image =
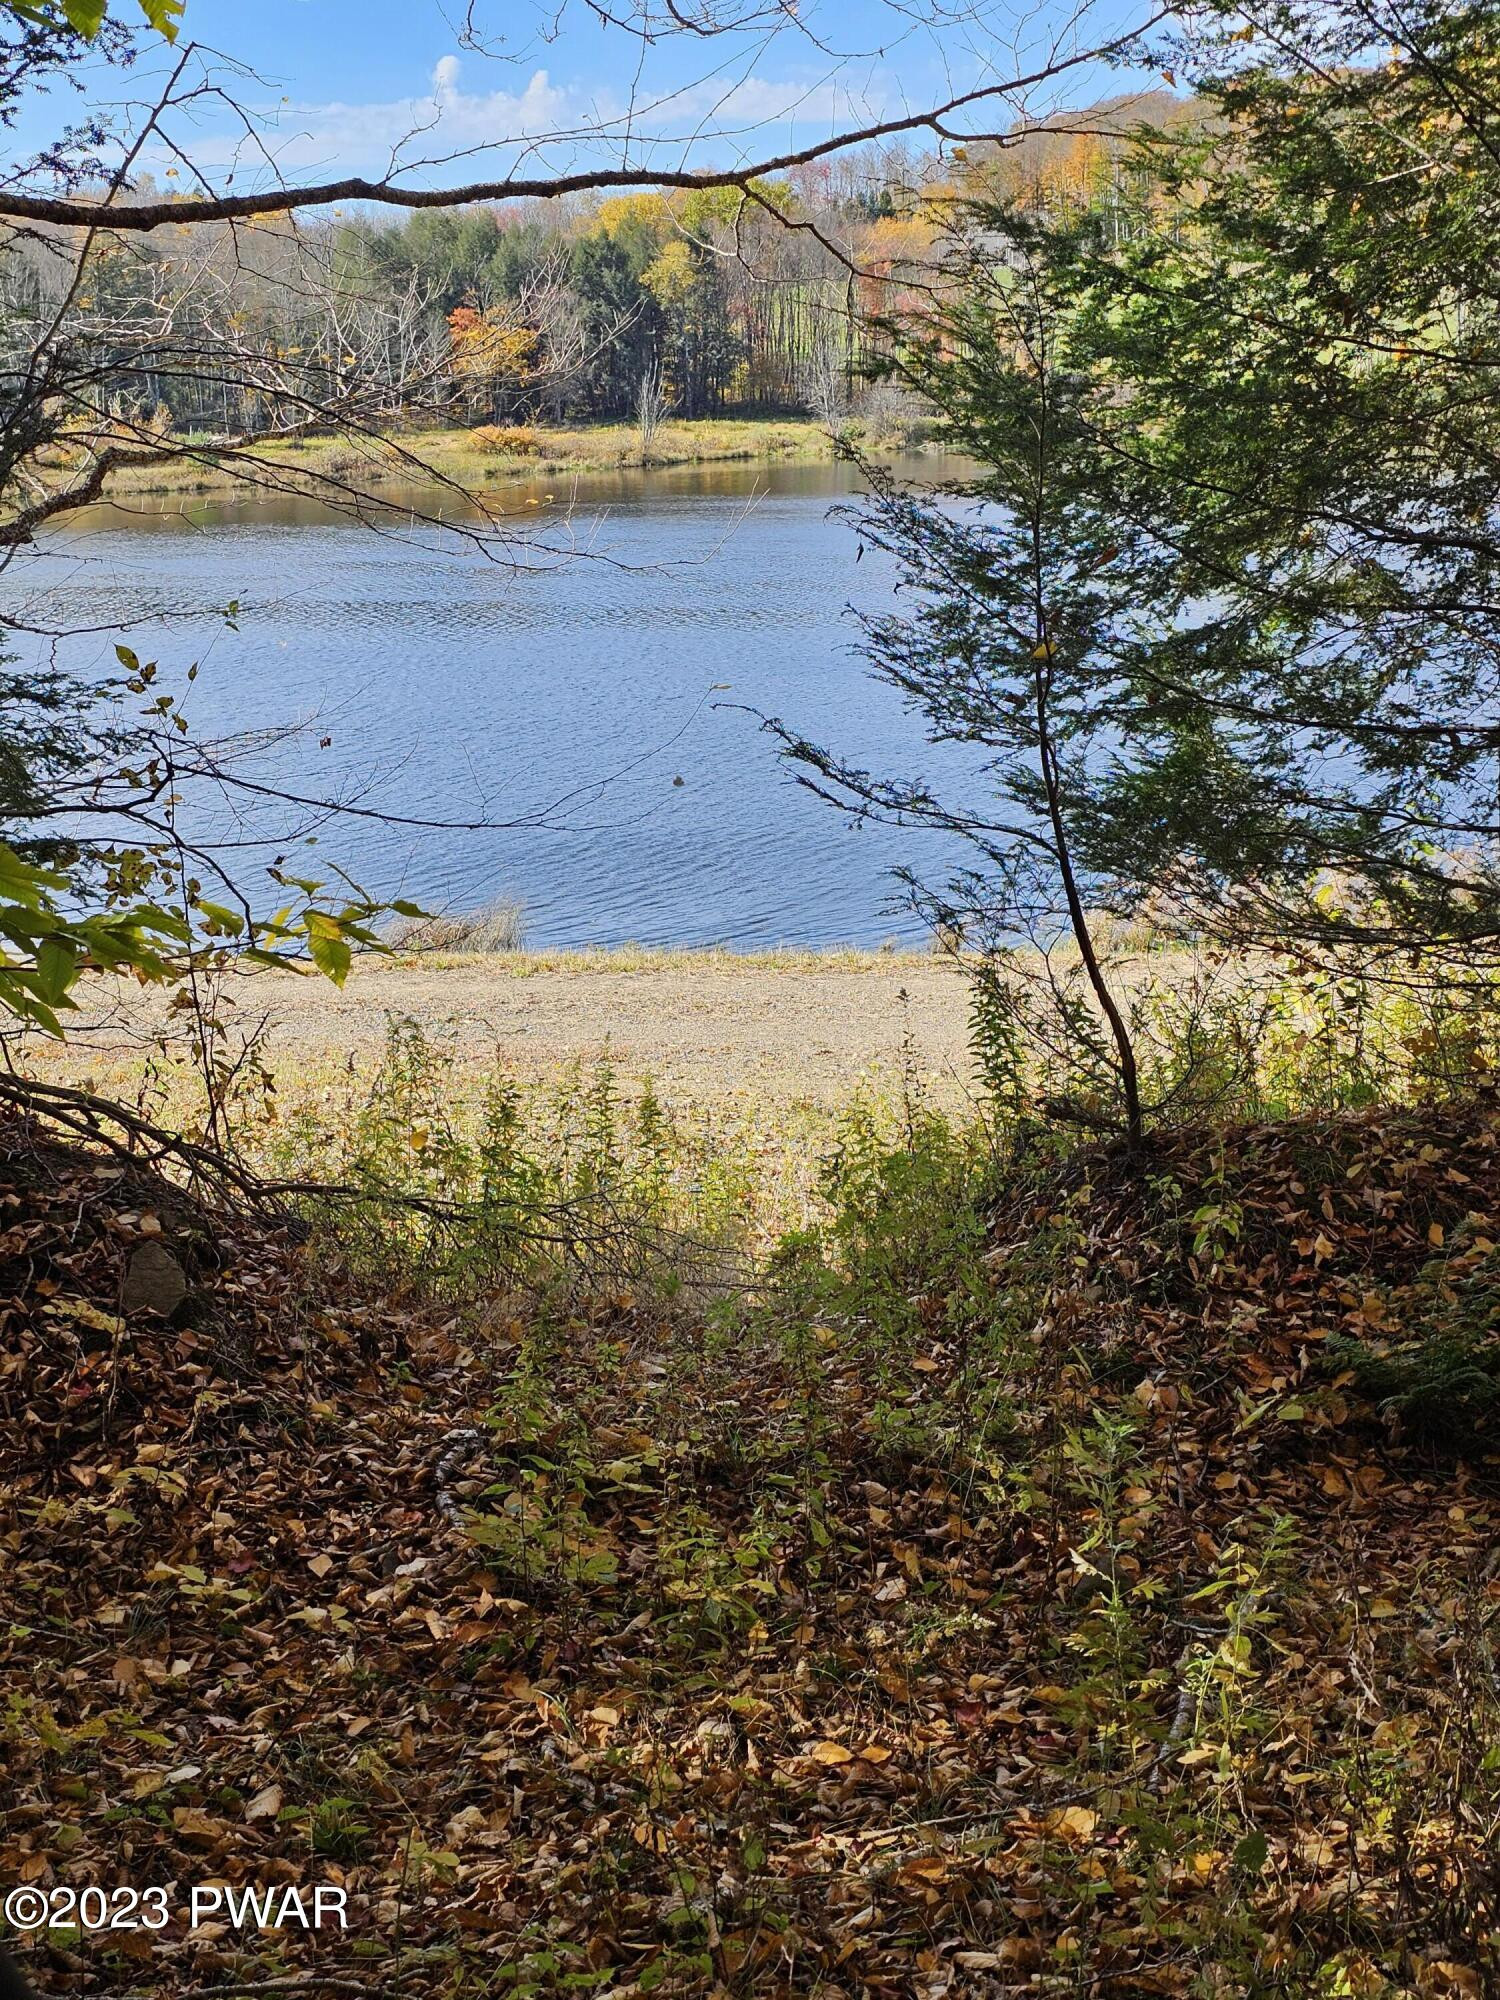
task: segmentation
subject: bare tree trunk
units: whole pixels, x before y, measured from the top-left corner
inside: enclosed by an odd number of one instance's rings
[[[815,326],[806,357],[799,372],[801,393],[812,413],[836,439],[842,434],[849,417],[848,376],[846,366],[847,332],[842,320],[829,311],[821,311]]]
[[[643,465],[650,461],[659,428],[665,411],[666,397],[659,367],[653,362],[642,375],[637,391],[636,408],[640,460]]]
[[[1099,962],[1076,878],[1064,822],[1045,691],[1046,666],[1038,670],[1036,706],[1040,759],[1055,853],[1072,931],[1087,975],[1115,1042],[1125,1108],[1126,1141],[1132,1153],[1139,1152],[1145,1139],[1137,1062],[1129,1029]],[[1044,622],[1038,621],[1038,650],[1046,653],[1048,646]]]
[[[1048,471],[1048,362],[1043,334],[1033,355],[1039,382],[1040,411],[1035,502],[1031,511],[1031,575],[1033,595],[1035,711],[1039,759],[1056,862],[1071,927],[1086,974],[1114,1041],[1124,1102],[1126,1139],[1131,1153],[1139,1153],[1145,1138],[1137,1061],[1129,1028],[1100,965],[1076,876],[1062,806],[1062,795],[1049,707],[1054,641],[1048,618],[1042,533],[1042,502]]]

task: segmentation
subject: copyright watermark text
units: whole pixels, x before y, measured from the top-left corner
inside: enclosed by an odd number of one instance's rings
[[[191,1931],[210,1923],[244,1931],[348,1929],[348,1893],[343,1887],[321,1884],[308,1887],[201,1884],[173,1894],[166,1887],[17,1886],[0,1898],[0,1912],[8,1928],[18,1932],[61,1929],[86,1931],[163,1931],[177,1916]]]

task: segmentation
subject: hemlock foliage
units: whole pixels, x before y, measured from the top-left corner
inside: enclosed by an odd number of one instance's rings
[[[879,476],[864,532],[896,557],[916,607],[865,628],[871,665],[921,714],[929,740],[973,744],[978,770],[970,795],[935,797],[923,782],[870,774],[782,728],[783,742],[817,788],[858,810],[963,835],[977,862],[937,889],[910,878],[911,893],[939,925],[993,956],[1025,937],[1049,953],[1044,996],[1071,1066],[1108,1091],[1133,1136],[1142,1128],[1131,1003],[1104,966],[1102,914],[1318,961],[1357,951],[1367,972],[1395,972],[1413,951],[1488,964],[1500,943],[1500,280],[1492,250],[1500,190],[1500,11],[1487,4],[1396,9],[1284,5],[1242,27],[1221,16],[1173,54],[1200,96],[1198,121],[1137,133],[1124,206],[1034,189],[972,196],[954,211],[942,271],[922,308],[890,326],[898,373],[942,412],[948,444],[978,464],[973,478],[930,493]],[[1078,961],[1060,972],[1052,945],[1064,933]]]

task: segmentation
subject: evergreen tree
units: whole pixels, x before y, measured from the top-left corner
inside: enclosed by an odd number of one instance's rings
[[[1040,972],[1035,990],[1052,1005],[1028,1010],[1027,1033],[1054,1045],[1054,1078],[1069,1114],[1102,1124],[1118,1114],[1133,1145],[1142,1139],[1146,1113],[1125,1000],[1110,978],[1091,912],[1105,887],[1087,868],[1084,855],[1105,773],[1141,724],[1142,700],[1132,669],[1160,557],[1149,539],[1098,506],[1099,451],[1092,427],[1094,388],[1071,353],[1072,306],[1083,247],[1012,212],[985,211],[955,243],[940,308],[921,330],[907,326],[902,373],[944,412],[951,444],[981,467],[976,477],[937,495],[896,482],[870,467],[875,499],[858,517],[863,538],[893,555],[914,609],[862,621],[871,665],[922,718],[928,741],[975,748],[975,780],[969,795],[939,797],[925,781],[879,778],[774,724],[814,789],[862,814],[963,837],[978,859],[935,890],[905,872],[909,894],[939,930]],[[1009,954],[1020,940],[1038,949],[1035,961]],[[1021,987],[1008,986],[1011,1005],[1023,1005]]]
[[[596,231],[577,238],[572,247],[570,278],[579,301],[588,360],[580,383],[590,414],[611,414],[631,408],[642,378],[655,366],[661,335],[661,314],[656,299],[643,283],[643,274],[655,254],[655,239],[643,231]]]
[[[1207,136],[1147,146],[1155,187],[1151,226],[1091,262],[1073,307],[1080,364],[1096,383],[1101,510],[1126,514],[1172,552],[1160,582],[1173,629],[1151,663],[1151,754],[1117,770],[1089,847],[1097,862],[1147,880],[1170,875],[1199,920],[1239,940],[1402,950],[1419,945],[1490,956],[1500,944],[1500,523],[1500,268],[1494,255],[1500,172],[1495,146],[1500,8],[1477,6],[1279,8],[1261,36],[1219,32],[1199,52]]]
[[[938,405],[952,446],[978,463],[977,477],[935,495],[880,488],[865,531],[895,554],[918,608],[866,629],[871,663],[921,712],[930,738],[978,746],[986,782],[968,799],[873,777],[790,735],[790,752],[845,804],[964,835],[980,863],[937,890],[910,885],[930,915],[998,951],[1026,937],[1048,952],[1043,986],[1080,1046],[1111,1055],[1120,1118],[1137,1138],[1149,1112],[1136,1071],[1130,1006],[1110,978],[1091,913],[1152,915],[1192,935],[1312,957],[1356,948],[1375,971],[1418,949],[1473,965],[1500,950],[1500,276],[1492,249],[1500,195],[1500,12],[1490,3],[1392,13],[1343,0],[1332,8],[1281,7],[1261,31],[1219,26],[1177,58],[1195,62],[1203,112],[1195,130],[1140,134],[1131,229],[1099,203],[1070,214],[1025,193],[963,207],[931,303],[895,328],[898,373]],[[1051,947],[1064,932],[1074,940],[1099,1033],[1093,1035]]]

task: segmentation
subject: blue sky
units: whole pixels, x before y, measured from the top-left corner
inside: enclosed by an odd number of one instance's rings
[[[215,52],[193,75],[219,86],[253,114],[253,138],[218,95],[204,94],[169,127],[184,151],[174,179],[186,187],[193,168],[213,184],[253,185],[278,175],[304,180],[397,170],[414,184],[591,163],[721,164],[816,141],[834,131],[902,114],[1042,65],[1054,53],[1095,45],[1147,11],[1128,0],[1100,0],[1087,12],[1049,2],[1026,10],[995,0],[789,0],[755,17],[756,0],[716,0],[749,22],[712,40],[679,31],[651,43],[603,23],[584,0],[472,0],[448,0],[188,0],[183,36]],[[162,77],[170,52],[159,44],[145,52],[127,91],[111,76],[93,88],[94,102],[117,102],[125,125]],[[1093,63],[1032,94],[1033,112],[1090,100],[1122,86]],[[153,145],[142,162],[165,173],[170,155]],[[23,138],[35,144],[47,122],[29,117]]]

